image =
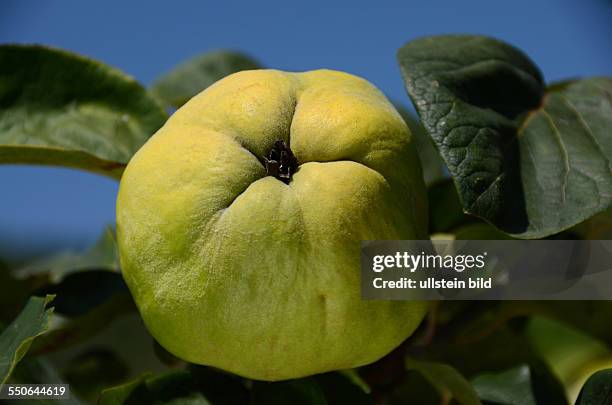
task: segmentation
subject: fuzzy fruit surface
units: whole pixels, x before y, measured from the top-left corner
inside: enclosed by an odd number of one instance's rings
[[[256,380],[281,380],[364,365],[383,357],[408,337],[425,316],[425,302],[363,301],[360,296],[360,241],[379,239],[427,239],[426,194],[419,161],[406,124],[386,98],[369,82],[345,73],[323,70],[295,74],[268,69],[234,73],[211,86],[181,107],[129,162],[122,179],[117,204],[117,230],[123,274],[148,329],[164,348],[186,361],[213,366]],[[283,152],[283,159],[297,164],[283,179],[267,174],[266,158]]]

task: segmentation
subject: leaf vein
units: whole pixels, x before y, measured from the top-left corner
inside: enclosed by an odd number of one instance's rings
[[[563,178],[561,192],[562,190],[562,200],[564,204],[567,197],[567,187],[570,170],[569,154],[562,140],[560,131],[554,122],[551,115],[547,112],[544,106],[541,111],[547,120],[558,143],[562,152],[564,165],[564,174]]]
[[[561,98],[574,113],[578,119],[578,120],[592,140],[594,144],[597,148],[603,158],[607,163],[608,168],[611,173],[612,171],[612,161],[607,157],[603,151],[603,149],[599,143],[592,130],[581,114],[576,107],[567,97],[560,93]]]

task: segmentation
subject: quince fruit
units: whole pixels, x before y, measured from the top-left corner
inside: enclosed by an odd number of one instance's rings
[[[365,80],[342,72],[322,70],[294,74],[271,69],[238,72],[213,84],[174,113],[167,123],[136,153],[123,174],[117,204],[117,235],[123,274],[149,331],[166,350],[189,362],[213,366],[256,380],[281,380],[364,365],[385,356],[413,332],[427,312],[425,302],[365,301],[360,297],[360,240],[428,239],[426,196],[419,159],[406,124],[383,94]]]

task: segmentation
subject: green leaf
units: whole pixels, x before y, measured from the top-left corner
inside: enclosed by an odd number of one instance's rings
[[[472,380],[472,385],[482,400],[504,405],[516,405],[563,404],[567,403],[562,386],[542,364],[541,370],[527,364],[524,364],[499,372],[481,374]]]
[[[35,338],[43,334],[47,331],[53,308],[46,308],[49,303],[53,300],[53,296],[48,296],[44,298],[40,297],[31,297],[28,301],[25,307],[14,321],[4,330],[0,336],[0,384],[4,384],[8,379],[16,365],[26,354]]]
[[[87,170],[119,178],[128,160],[166,120],[167,116],[155,99],[135,80],[115,69],[93,60],[64,51],[40,46],[18,45],[0,45],[0,163],[19,163],[56,165]]]
[[[413,136],[423,171],[423,176],[426,184],[429,185],[442,180],[447,177],[445,164],[431,139],[416,117],[405,108],[398,103],[394,103],[396,108],[410,129]]]
[[[286,404],[301,405],[324,405],[328,404],[323,391],[317,382],[311,377],[300,379],[276,382],[271,383],[263,382],[254,382],[252,390],[252,405],[282,405]]]
[[[487,373],[479,376],[472,380],[473,385],[480,398],[484,400],[506,405],[537,405],[536,400],[531,389],[531,378],[529,366],[522,365],[511,369],[496,373]]]
[[[409,95],[415,104],[423,125],[438,147],[454,180],[465,211],[483,218],[508,233],[521,238],[541,238],[567,229],[608,208],[612,203],[612,137],[607,135],[612,123],[612,78],[599,78],[571,81],[545,88],[540,72],[530,59],[517,49],[500,41],[480,36],[440,36],[421,39],[406,44],[398,53],[398,58]]]
[[[590,377],[584,385],[576,402],[576,405],[609,405],[612,401],[612,369],[605,369],[597,372]]]
[[[102,390],[98,401],[98,405],[120,405],[128,403],[131,398],[133,403],[137,403],[137,399],[149,399],[145,381],[149,374],[147,374],[137,379],[118,386]]]
[[[181,64],[168,73],[156,80],[151,89],[155,95],[169,106],[179,108],[191,98],[215,82],[228,75],[243,70],[261,69],[259,63],[247,55],[232,51],[222,50],[204,54],[193,58]]]
[[[465,214],[462,210],[461,204],[458,197],[456,189],[450,179],[445,179],[429,186],[428,190],[429,212],[430,234],[442,234],[439,239],[445,239],[449,233],[455,240],[499,240],[510,239],[512,238],[492,225],[483,221],[477,217]]]
[[[438,392],[442,398],[448,399],[452,398],[462,405],[477,405],[481,403],[476,393],[468,381],[454,368],[447,364],[437,362],[425,361],[421,361],[410,358],[406,359],[406,369],[415,371],[422,375]]]

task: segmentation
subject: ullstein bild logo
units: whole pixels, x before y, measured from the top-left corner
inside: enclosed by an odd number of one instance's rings
[[[472,241],[369,241],[362,244],[361,256],[362,298],[368,300],[436,300],[443,299],[464,300],[483,299],[498,300],[502,299],[517,300],[612,300],[612,241],[537,240]]]

